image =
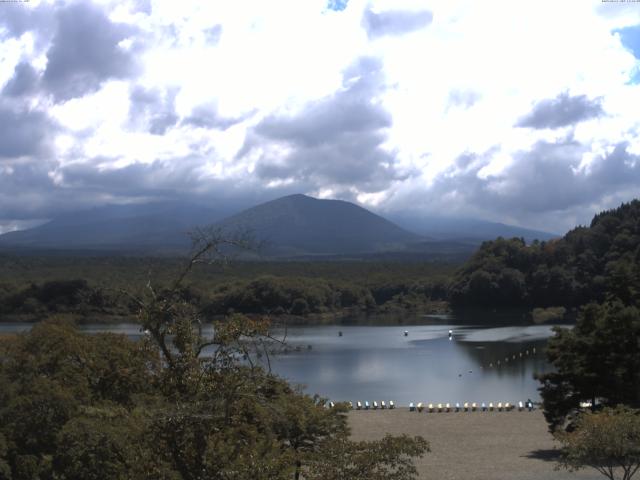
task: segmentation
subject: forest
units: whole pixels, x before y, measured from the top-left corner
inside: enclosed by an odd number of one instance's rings
[[[640,304],[640,201],[634,200],[617,208],[597,214],[588,227],[577,227],[560,239],[527,244],[521,239],[498,239],[484,243],[469,261],[455,273],[448,290],[448,298],[453,306],[514,307],[548,307],[553,306],[576,307],[592,302],[601,302],[616,298],[627,304]]]
[[[183,295],[209,315],[221,316],[234,312],[252,314],[288,315],[294,317],[315,318],[343,316],[370,312],[441,311],[446,308],[447,284],[455,267],[440,263],[358,262],[237,262],[226,265],[200,264],[183,288]],[[134,319],[137,309],[127,293],[138,292],[151,278],[158,282],[167,282],[183,264],[179,258],[132,258],[5,257],[0,268],[0,319],[31,321],[39,320],[53,314],[66,315],[80,322],[114,322]]]

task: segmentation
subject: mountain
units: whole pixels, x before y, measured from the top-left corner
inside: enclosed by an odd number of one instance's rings
[[[107,252],[129,252],[133,253],[144,251],[157,253],[183,250],[191,244],[187,233],[197,225],[214,223],[224,217],[226,212],[191,204],[161,202],[139,205],[111,205],[62,215],[42,225],[31,229],[6,233],[0,236],[0,247],[10,248],[48,250],[85,250]]]
[[[549,239],[553,234],[477,220],[443,219],[427,219],[398,215],[393,222],[352,203],[338,200],[322,200],[298,194],[276,199],[236,213],[228,206],[222,205],[215,208],[193,204],[172,202],[120,205],[110,205],[61,215],[42,225],[29,229],[0,235],[0,250],[81,253],[171,254],[182,253],[190,246],[188,232],[197,226],[214,225],[231,234],[247,231],[263,244],[260,254],[267,257],[310,259],[369,259],[376,258],[394,260],[436,259],[456,262],[468,258],[481,242],[498,236]]]
[[[404,250],[408,244],[420,242],[421,237],[399,227],[386,219],[352,203],[338,200],[322,200],[298,194],[280,198],[248,209],[224,220],[218,224],[225,232],[250,231],[259,240],[265,242],[265,253],[278,256],[317,255],[336,255]]]
[[[390,219],[400,226],[422,235],[427,235],[435,240],[446,241],[452,240],[459,242],[478,245],[484,241],[491,240],[499,237],[508,238],[522,238],[529,243],[536,239],[544,241],[560,237],[560,235],[548,232],[535,230],[494,222],[485,221],[477,219],[410,215],[402,213],[388,215]]]

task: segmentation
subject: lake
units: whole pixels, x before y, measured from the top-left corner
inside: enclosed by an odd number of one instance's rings
[[[293,348],[288,353],[270,357],[272,370],[292,382],[306,385],[308,393],[316,393],[335,401],[394,400],[397,405],[407,405],[411,402],[439,403],[472,402],[512,402],[538,399],[538,382],[533,379],[534,373],[542,373],[550,370],[544,355],[545,344],[552,333],[550,325],[505,325],[504,321],[492,326],[461,324],[453,317],[425,318],[424,325],[321,325],[288,327],[287,342]],[[135,338],[141,335],[139,326],[134,324],[113,325],[84,325],[79,328],[88,333],[108,332],[121,333]],[[30,324],[0,324],[0,333],[24,331],[30,329]],[[283,330],[273,330],[274,336],[283,335]],[[448,333],[450,329],[454,332],[450,340]]]

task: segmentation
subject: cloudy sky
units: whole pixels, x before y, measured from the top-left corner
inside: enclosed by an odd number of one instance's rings
[[[61,212],[98,205],[171,199],[244,206],[292,193],[351,200],[382,213],[397,212],[475,217],[558,232],[588,221],[594,213],[640,195],[640,3],[604,1],[456,1],[279,0],[189,1],[122,0],[37,2],[0,2],[0,231],[23,227]]]

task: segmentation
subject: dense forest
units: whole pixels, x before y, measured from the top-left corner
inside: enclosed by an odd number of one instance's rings
[[[454,306],[519,307],[543,307],[554,306],[577,307],[590,302],[600,302],[616,298],[627,304],[640,304],[640,201],[634,200],[615,209],[602,212],[594,217],[589,227],[577,227],[560,239],[527,244],[521,239],[499,239],[484,243],[472,258],[456,274],[449,289],[450,301]]]
[[[182,288],[182,295],[208,315],[219,316],[234,313],[304,316],[341,316],[372,312],[441,311],[446,308],[447,284],[455,267],[440,263],[356,262],[234,262],[228,265],[199,265]],[[66,315],[78,321],[108,322],[134,318],[138,308],[129,293],[138,293],[150,279],[157,283],[168,282],[182,264],[179,259],[158,258],[154,259],[128,258],[5,257],[0,267],[0,320],[39,320],[53,314]]]

